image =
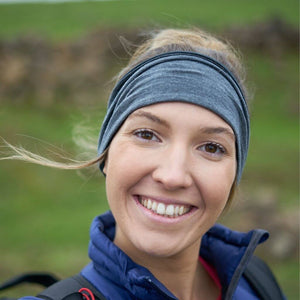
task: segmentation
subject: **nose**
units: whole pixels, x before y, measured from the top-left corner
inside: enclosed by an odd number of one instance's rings
[[[178,145],[164,151],[163,152],[159,159],[157,166],[153,172],[152,175],[153,180],[163,185],[166,189],[170,190],[174,190],[182,188],[188,188],[192,183],[192,178],[190,170],[190,163],[188,157],[188,153],[182,146]]]

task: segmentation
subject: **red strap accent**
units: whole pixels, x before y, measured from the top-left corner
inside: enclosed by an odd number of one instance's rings
[[[95,300],[95,298],[91,290],[87,288],[82,288],[77,292],[81,293],[86,300]]]

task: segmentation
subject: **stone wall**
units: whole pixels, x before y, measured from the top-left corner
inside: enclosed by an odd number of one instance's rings
[[[105,100],[107,96],[106,90],[113,75],[125,65],[128,57],[127,50],[121,42],[119,37],[124,37],[133,44],[140,42],[142,38],[138,30],[99,29],[77,40],[58,42],[54,43],[41,37],[25,36],[9,40],[0,40],[0,103],[7,102],[18,104],[23,103],[45,107],[61,101],[68,103],[87,104]],[[288,51],[298,51],[298,29],[291,26],[278,19],[274,19],[261,23],[237,28],[228,28],[219,34],[229,39],[233,44],[246,51],[256,51],[277,57],[282,55]]]

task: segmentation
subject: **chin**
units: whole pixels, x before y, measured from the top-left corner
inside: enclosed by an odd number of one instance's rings
[[[142,247],[139,247],[139,250],[143,252],[145,255],[154,257],[159,258],[167,258],[173,256],[175,253],[176,255],[176,249],[175,251],[174,247],[161,247],[164,245],[160,245],[156,246],[152,244],[152,246],[147,247],[146,248],[144,244]]]
[[[142,239],[133,241],[135,248],[143,255],[150,256],[158,258],[165,258],[173,256],[177,254],[183,250],[183,246],[181,241],[169,241],[166,239],[157,238],[157,239],[144,238]]]

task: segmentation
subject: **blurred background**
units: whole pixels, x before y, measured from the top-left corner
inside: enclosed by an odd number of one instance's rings
[[[108,96],[113,84],[113,77],[126,63],[133,46],[144,40],[144,34],[150,30],[168,27],[200,27],[228,40],[241,51],[248,72],[248,85],[254,99],[251,105],[252,123],[251,145],[248,161],[236,200],[231,210],[220,221],[234,229],[246,231],[255,227],[270,230],[271,237],[265,245],[259,247],[257,254],[265,258],[270,264],[289,299],[299,299],[299,204],[298,200],[299,182],[299,130],[298,126],[299,98],[299,58],[298,54],[299,40],[299,4],[297,0],[254,0],[250,1],[232,0],[196,1],[160,0],[85,1],[61,3],[23,3],[9,4],[8,0],[6,4],[0,3],[0,136],[10,142],[40,154],[57,159],[56,153],[73,158],[78,156],[78,148],[71,139],[81,134],[75,129],[78,124],[89,127],[88,133],[97,137],[104,114]],[[0,166],[0,282],[12,276],[28,271],[49,271],[63,278],[79,272],[88,261],[87,253],[90,223],[95,216],[108,209],[105,197],[104,180],[97,170],[81,174],[71,171],[60,171],[16,161],[1,161]],[[15,297],[39,292],[39,287],[23,286],[18,289],[0,294]],[[1,147],[0,151],[4,156],[5,148]]]

